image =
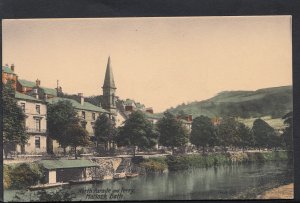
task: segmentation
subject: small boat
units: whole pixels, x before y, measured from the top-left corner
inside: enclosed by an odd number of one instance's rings
[[[48,184],[50,183],[45,184],[41,184],[33,186],[31,186],[30,185],[29,190],[38,190],[45,189],[49,188],[58,187],[69,184],[70,183],[57,182],[59,183],[54,183]]]
[[[125,173],[118,173],[114,174],[114,177],[112,177],[116,180],[118,179],[122,179],[126,178],[126,177]]]
[[[139,174],[137,173],[126,173],[126,177],[129,178],[137,177]]]

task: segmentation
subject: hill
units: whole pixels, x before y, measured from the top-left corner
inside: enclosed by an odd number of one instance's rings
[[[181,112],[193,115],[193,117],[204,115],[210,117],[217,117],[234,116],[244,118],[250,118],[257,117],[270,116],[273,118],[279,118],[287,113],[292,110],[292,86],[282,86],[280,87],[275,87],[269,88],[259,89],[255,91],[227,91],[221,92],[215,96],[209,99],[201,101],[197,101],[187,104],[181,104],[174,108],[167,109],[172,113],[177,114]]]

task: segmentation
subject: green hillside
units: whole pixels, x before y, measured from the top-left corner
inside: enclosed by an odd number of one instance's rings
[[[257,117],[270,116],[273,118],[280,118],[288,112],[292,110],[292,86],[284,86],[280,87],[277,87],[261,89],[254,91],[226,91],[222,92],[211,98],[207,100],[202,101],[198,101],[187,104],[183,104],[176,106],[178,107],[168,109],[171,113],[177,114],[182,111],[188,114],[192,114],[194,118],[195,117],[201,115],[205,115],[209,117],[215,117],[234,116],[244,118],[250,118]]]

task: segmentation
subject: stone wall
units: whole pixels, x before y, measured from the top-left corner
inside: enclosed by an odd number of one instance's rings
[[[120,164],[122,160],[122,158],[104,157],[95,157],[90,160],[99,165],[99,167],[94,169],[88,169],[90,170],[89,173],[93,178],[106,179],[112,179],[114,174],[116,170]]]

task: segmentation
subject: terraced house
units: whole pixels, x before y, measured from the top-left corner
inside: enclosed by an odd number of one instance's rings
[[[37,98],[24,94],[20,93],[16,91],[15,96],[17,100],[17,104],[21,107],[26,116],[25,123],[27,134],[29,135],[29,139],[26,145],[16,147],[16,152],[24,154],[43,154],[47,152],[47,137],[46,133],[47,125],[46,119],[47,111],[47,107],[45,102]]]
[[[73,99],[58,97],[51,98],[46,100],[47,102],[52,104],[56,103],[60,101],[69,101],[75,109],[77,112],[78,116],[80,119],[80,123],[82,127],[86,129],[91,137],[95,136],[94,135],[94,124],[97,118],[102,114],[109,114],[108,111],[107,111],[102,108],[98,106],[96,106],[88,102],[84,101],[83,93],[79,93],[80,101]],[[53,153],[62,152],[63,150],[56,141],[53,141]]]

